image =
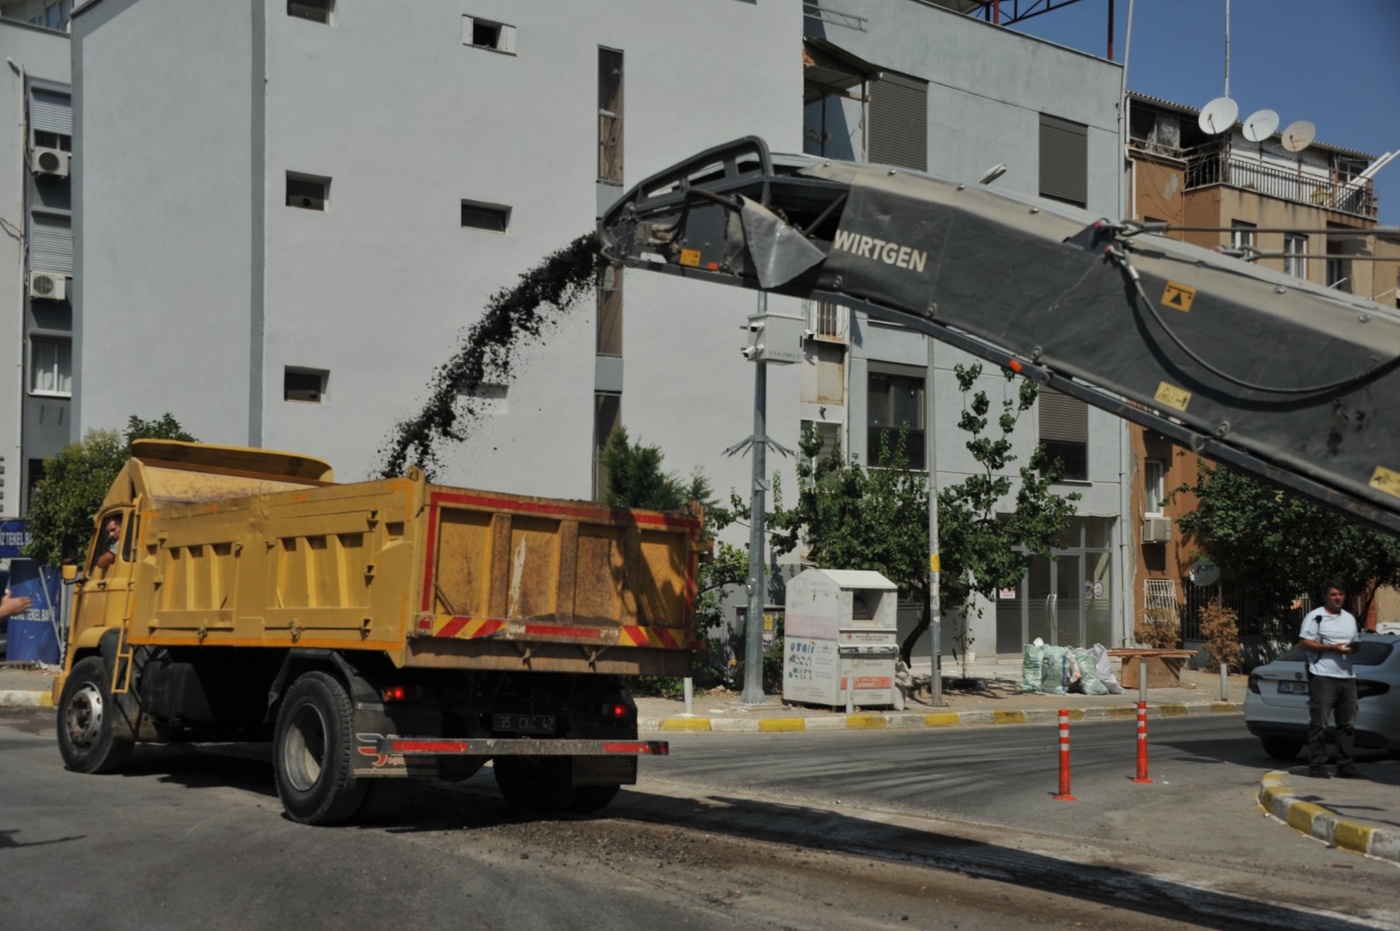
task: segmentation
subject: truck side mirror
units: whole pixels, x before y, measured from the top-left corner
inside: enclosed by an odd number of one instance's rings
[[[66,562],[61,567],[61,575],[63,582],[72,584],[77,578],[78,568],[75,564]]]

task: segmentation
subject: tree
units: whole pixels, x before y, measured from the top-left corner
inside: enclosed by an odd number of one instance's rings
[[[939,492],[940,608],[963,612],[975,593],[993,599],[999,589],[1019,584],[1032,554],[1048,555],[1058,534],[1068,527],[1078,495],[1056,496],[1050,488],[1059,477],[1058,463],[1049,463],[1039,446],[1017,480],[1004,471],[1014,459],[1010,437],[1019,417],[1036,401],[1035,383],[1022,380],[1015,399],[1004,399],[997,423],[1000,435],[987,435],[991,403],[984,391],[974,390],[982,366],[954,368],[965,403],[958,427],[970,436],[965,444],[982,470]],[[808,544],[807,559],[819,566],[878,570],[905,592],[922,599],[921,620],[901,644],[901,657],[908,664],[914,644],[931,625],[931,601],[928,575],[927,478],[909,468],[902,435],[892,449],[883,444],[875,468],[868,469],[834,451],[820,458],[821,440],[812,432],[801,441],[802,459],[798,464],[799,496],[793,508],[783,508],[775,491],[774,546],[781,553],[795,549],[800,538]],[[1014,510],[1005,516],[997,513],[1015,488]],[[964,622],[964,656],[969,641]]]
[[[1300,594],[1316,592],[1331,578],[1343,582],[1351,594],[1361,597],[1359,616],[1366,615],[1375,586],[1400,584],[1400,540],[1362,525],[1340,513],[1226,467],[1199,460],[1196,483],[1176,490],[1192,492],[1200,501],[1196,510],[1178,522],[1222,568],[1227,569],[1241,583],[1246,601],[1269,610],[1272,619],[1288,608]]]
[[[610,435],[602,454],[602,463],[608,472],[608,488],[605,500],[610,506],[665,510],[682,510],[693,501],[702,505],[705,514],[704,539],[713,543],[717,533],[736,519],[736,511],[720,506],[715,499],[708,479],[697,469],[687,481],[663,470],[664,455],[657,446],[631,441],[624,427],[619,427]],[[701,563],[698,574],[694,617],[696,634],[705,637],[723,622],[722,602],[725,589],[746,581],[748,565],[747,549],[719,542],[711,559]]]
[[[44,477],[34,487],[28,509],[30,542],[24,549],[25,555],[43,564],[58,566],[62,561],[65,536],[83,541],[92,536],[95,517],[113,481],[127,460],[132,443],[138,439],[154,438],[193,441],[168,411],[160,419],[147,421],[131,415],[123,435],[111,430],[89,430],[81,442],[69,445],[44,464]]]

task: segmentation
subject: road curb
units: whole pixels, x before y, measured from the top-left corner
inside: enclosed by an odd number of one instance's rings
[[[54,707],[50,690],[46,689],[42,690],[32,689],[30,690],[0,690],[0,708],[6,707],[17,708],[35,707],[48,708]]]
[[[1260,805],[1265,811],[1296,830],[1338,847],[1400,864],[1400,832],[1390,828],[1370,826],[1341,816],[1320,804],[1297,798],[1284,781],[1286,773],[1272,770],[1263,777],[1257,798]]]
[[[853,730],[931,728],[962,726],[991,726],[1029,724],[1052,724],[1057,720],[1058,709],[1039,708],[1035,709],[991,710],[836,714],[807,717],[736,717],[696,714],[665,717],[639,717],[639,730],[645,732],[724,732],[728,733],[825,732]],[[1240,705],[1230,702],[1165,703],[1148,706],[1148,718],[1234,714],[1242,713]],[[1125,720],[1135,718],[1137,709],[1134,705],[1069,709],[1071,721]]]

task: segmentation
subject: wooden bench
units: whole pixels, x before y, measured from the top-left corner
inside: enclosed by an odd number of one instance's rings
[[[1186,660],[1195,655],[1196,651],[1175,649],[1133,648],[1108,649],[1108,655],[1122,658],[1122,674],[1119,681],[1125,690],[1140,688],[1140,677],[1145,675],[1147,688],[1172,688],[1180,686],[1180,671]]]

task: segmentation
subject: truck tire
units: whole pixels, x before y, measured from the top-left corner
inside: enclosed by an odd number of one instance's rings
[[[100,657],[92,656],[79,661],[72,669],[60,697],[57,726],[59,748],[66,767],[72,771],[88,774],[98,774],[118,771],[128,759],[134,745],[134,737],[110,691],[111,672]]]
[[[533,812],[552,813],[573,810],[581,790],[571,786],[571,758],[566,756],[511,756],[495,758],[493,765],[497,785],[506,801],[514,808]]]
[[[1302,748],[1303,742],[1298,740],[1280,737],[1262,737],[1261,742],[1265,753],[1273,759],[1286,762],[1295,759]]]
[[[368,781],[354,778],[351,772],[353,741],[353,709],[348,694],[340,682],[326,672],[313,671],[300,676],[287,691],[278,714],[274,743],[274,769],[278,793],[288,817],[297,822],[319,825],[345,822],[359,810],[368,789]]]

